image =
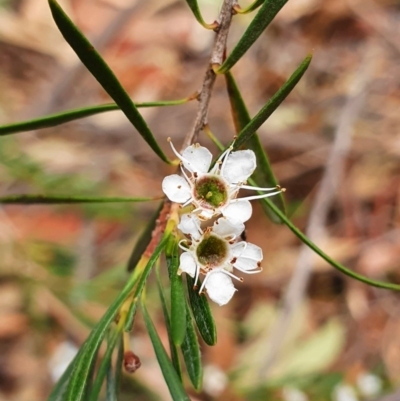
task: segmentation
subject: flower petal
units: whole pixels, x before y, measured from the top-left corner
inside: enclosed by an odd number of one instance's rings
[[[251,259],[258,261],[262,261],[263,257],[262,249],[258,246],[251,243],[247,243],[242,241],[235,244],[231,245],[231,251],[234,257],[243,257]]]
[[[180,262],[179,271],[182,272],[189,274],[192,277],[194,277],[196,273],[197,268],[198,268],[194,258],[189,252],[183,252],[180,256]]]
[[[162,183],[162,190],[171,201],[179,203],[184,203],[191,198],[191,190],[189,185],[186,180],[182,177],[176,174],[165,177]]]
[[[202,208],[200,207],[195,211],[200,212],[196,215],[203,221],[206,221],[212,218],[215,214],[219,214],[219,212],[214,210]]]
[[[212,301],[216,302],[220,306],[224,305],[230,301],[236,290],[234,286],[230,277],[220,271],[215,271],[208,273],[209,277],[206,277],[207,282],[206,282],[205,286],[208,295]]]
[[[230,220],[225,217],[221,217],[214,223],[213,228],[213,232],[222,237],[225,238],[233,236],[236,237],[240,235],[244,230],[245,226],[242,222],[234,222]]]
[[[246,272],[247,271],[253,270],[259,268],[258,263],[256,260],[243,257],[238,257],[235,263],[233,263],[233,266],[239,270]]]
[[[243,223],[251,217],[252,213],[252,206],[248,200],[235,200],[234,202],[230,202],[226,207],[222,209],[222,214],[234,223],[240,222]]]
[[[244,150],[240,151],[232,152],[224,163],[223,168],[221,175],[230,183],[236,183],[245,182],[250,176],[254,171],[256,167],[256,158],[254,152],[251,150]]]
[[[202,174],[207,173],[211,164],[212,159],[212,155],[210,151],[206,148],[198,145],[191,145],[183,151],[182,156],[186,161],[183,162],[185,168],[193,173],[198,173]]]
[[[200,222],[197,216],[191,213],[188,214],[185,214],[181,216],[180,222],[177,227],[184,234],[190,235],[194,240],[199,240],[202,234],[200,226]]]

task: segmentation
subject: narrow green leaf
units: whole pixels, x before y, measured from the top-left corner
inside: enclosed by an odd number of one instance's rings
[[[247,142],[246,144],[248,148],[254,151],[257,159],[257,166],[251,178],[257,183],[255,186],[264,187],[274,187],[277,185],[277,181],[272,171],[269,160],[262,146],[257,133],[255,133]],[[229,71],[225,76],[234,123],[237,134],[251,121],[251,119],[245,104],[238,87],[231,73]],[[270,199],[284,214],[285,210],[284,200],[282,194],[279,194]],[[275,223],[280,223],[280,221],[272,211],[262,203],[262,207],[269,218]]]
[[[146,228],[140,236],[135,245],[133,249],[128,262],[127,267],[128,272],[133,271],[146,249],[150,242],[152,238],[152,233],[156,226],[156,222],[162,209],[164,205],[164,202],[161,202],[155,213],[153,215],[148,222]]]
[[[243,9],[239,5],[235,6],[234,5],[234,9],[237,13],[241,14],[245,14],[249,13],[253,11],[263,4],[265,0],[256,0],[247,7]]]
[[[396,291],[400,291],[400,284],[396,284],[374,280],[362,275],[355,272],[331,258],[298,229],[268,198],[262,200],[282,221],[300,240],[332,266],[339,271],[348,276],[354,279],[375,287],[387,289]]]
[[[186,316],[187,320],[186,325],[186,331],[184,340],[181,346],[181,348],[187,371],[190,379],[193,385],[196,390],[200,390],[202,386],[203,372],[202,365],[200,348],[198,340],[194,326],[193,321],[189,307],[188,307],[186,303]]]
[[[77,359],[77,355],[74,358],[68,366],[53,388],[47,400],[48,401],[63,401],[64,397],[71,373],[73,370]]]
[[[97,401],[98,399],[103,382],[108,372],[112,367],[112,356],[117,343],[121,338],[121,330],[117,330],[113,332],[108,342],[106,351],[103,357],[101,362],[93,385],[88,397],[88,401]]]
[[[118,401],[118,395],[121,376],[121,371],[124,352],[123,343],[123,339],[121,335],[119,342],[116,362],[114,369],[111,363],[109,367],[106,378],[106,401]]]
[[[11,196],[0,197],[0,203],[7,204],[66,204],[89,203],[105,203],[138,202],[143,202],[157,200],[160,198],[146,198],[124,197],[102,197],[80,196],[51,195],[23,194],[21,195],[9,195]]]
[[[187,274],[186,277],[190,304],[196,324],[198,328],[199,332],[206,343],[211,346],[216,344],[217,340],[217,336],[215,323],[213,318],[211,312],[207,299],[205,295],[199,295],[198,292],[194,288],[194,279]],[[198,280],[198,286],[201,287],[201,282],[202,281]]]
[[[197,0],[186,0],[186,2],[192,11],[196,19],[201,25],[207,29],[214,29],[218,27],[218,24],[215,22],[211,24],[207,24],[204,20],[201,14],[201,13]]]
[[[310,53],[303,61],[290,77],[257,114],[239,133],[234,145],[236,149],[240,147],[254,135],[255,133],[268,118],[278,107],[292,91],[306,71],[312,59],[312,55]]]
[[[178,241],[172,236],[170,237],[169,243],[166,248],[166,257],[171,287],[171,323],[172,337],[174,344],[178,346],[181,345],[185,337],[186,329],[186,300],[181,275],[178,275],[179,261]]]
[[[3,136],[17,133],[46,128],[57,126],[65,123],[98,114],[111,111],[120,110],[119,106],[113,102],[108,104],[92,106],[76,109],[54,114],[39,118],[21,122],[0,126],[0,136]],[[194,96],[183,99],[168,101],[151,102],[141,103],[134,103],[137,108],[159,107],[179,105],[183,104],[194,98]]]
[[[156,330],[145,306],[144,303],[141,303],[142,311],[147,330],[149,334],[157,359],[164,377],[166,383],[169,389],[171,396],[174,401],[190,401],[190,399],[186,393],[175,370],[172,365],[170,360],[164,348]]]
[[[85,66],[115,102],[144,139],[158,156],[167,163],[169,163],[168,159],[162,151],[145,121],[124,89],[113,72],[93,46],[82,33],[73,23],[60,6],[55,0],[48,0],[49,5],[55,22],[63,36]]]
[[[132,274],[126,285],[93,330],[78,353],[67,388],[64,401],[85,401],[87,383],[91,368],[93,365],[99,349],[108,328],[113,321],[120,308],[135,286],[135,290],[132,298],[136,300],[140,297],[151,269],[165,247],[168,237],[164,237],[158,245],[140,275]]]
[[[172,338],[171,323],[167,305],[166,300],[163,289],[163,285],[161,279],[159,270],[159,266],[156,267],[156,272],[158,291],[161,302],[165,323],[168,335],[169,343],[171,358],[173,366],[179,377],[182,382],[182,375],[177,348]]]
[[[267,27],[281,9],[287,2],[289,0],[266,0],[254,18],[237,44],[218,70],[216,72],[222,74],[227,72],[234,66],[253,44]]]

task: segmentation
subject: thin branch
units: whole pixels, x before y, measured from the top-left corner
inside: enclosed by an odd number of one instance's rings
[[[216,29],[217,33],[214,44],[209,64],[206,71],[202,85],[202,89],[198,97],[199,103],[198,110],[193,128],[188,134],[184,140],[182,147],[182,150],[197,140],[200,132],[205,124],[207,123],[207,118],[212,89],[216,79],[216,75],[212,69],[213,65],[221,65],[225,55],[227,39],[231,23],[233,12],[233,5],[235,4],[235,0],[224,0],[219,17],[217,21],[219,25]]]
[[[325,171],[313,205],[305,235],[313,241],[324,236],[327,216],[344,173],[343,166],[351,145],[352,128],[358,116],[365,101],[367,84],[370,68],[370,54],[367,54],[363,67],[358,71],[347,100],[339,117],[334,140]],[[312,271],[313,251],[303,244],[292,276],[282,303],[281,309],[276,323],[267,340],[266,354],[259,371],[259,377],[264,379],[273,365],[279,353],[292,318],[305,295],[306,290]]]

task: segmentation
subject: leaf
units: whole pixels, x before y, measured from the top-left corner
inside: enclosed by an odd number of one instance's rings
[[[105,353],[100,364],[94,383],[88,397],[89,401],[97,401],[98,399],[103,382],[106,377],[108,372],[112,366],[112,357],[114,349],[117,344],[118,340],[121,340],[121,330],[116,330],[111,336],[110,340],[108,342],[107,348]]]
[[[152,238],[152,233],[156,226],[156,222],[162,209],[164,205],[164,202],[161,202],[155,213],[153,215],[149,220],[145,229],[137,241],[133,249],[128,262],[127,268],[128,272],[133,271],[146,249],[150,242]]]
[[[277,185],[277,181],[273,173],[267,156],[261,144],[256,132],[247,142],[247,147],[255,152],[257,160],[257,167],[251,178],[256,182],[255,186],[267,188],[268,187],[274,187]],[[251,120],[250,116],[240,92],[232,75],[229,71],[225,76],[234,123],[237,132],[239,133]],[[284,200],[282,194],[279,194],[270,199],[284,214],[285,210]],[[276,216],[263,202],[262,204],[263,210],[274,223],[280,223],[281,221]]]
[[[174,344],[178,346],[181,345],[185,337],[186,329],[186,302],[181,275],[178,275],[179,261],[178,242],[171,234],[169,242],[166,248],[166,257],[171,287],[171,325],[172,337]]]
[[[158,245],[143,270],[141,275],[132,274],[126,285],[93,330],[78,353],[76,359],[67,388],[64,401],[81,401],[85,400],[87,383],[90,373],[91,367],[94,363],[100,346],[108,328],[113,321],[120,308],[135,286],[135,290],[132,298],[136,300],[140,297],[146,281],[151,269],[163,250],[166,244],[167,237],[164,237]]]
[[[156,330],[152,322],[144,303],[141,303],[142,311],[147,330],[149,334],[157,359],[164,377],[166,383],[169,389],[171,396],[174,401],[190,401],[190,399],[186,393],[175,370],[172,365],[170,360],[164,348]]]
[[[48,401],[63,401],[64,397],[71,373],[73,371],[77,358],[77,356],[75,356],[68,366],[53,388],[47,400]]]
[[[92,45],[77,27],[73,23],[60,6],[55,0],[48,0],[49,5],[55,22],[63,36],[85,66],[115,102],[144,139],[158,156],[165,162],[169,163],[168,159],[162,151],[145,121],[124,89],[112,71]]]
[[[331,258],[314,243],[293,224],[268,198],[261,199],[282,221],[297,237],[311,249],[320,256],[327,262],[336,269],[346,275],[356,280],[375,287],[387,289],[396,291],[400,291],[400,284],[396,284],[374,280],[362,275],[355,272]]]
[[[200,348],[194,326],[193,321],[189,307],[188,307],[186,303],[186,331],[184,340],[181,346],[181,348],[187,371],[190,379],[195,389],[199,391],[202,386],[203,372],[202,365]]]
[[[207,24],[204,20],[201,14],[201,13],[197,0],[186,0],[186,2],[192,11],[196,19],[201,25],[207,29],[214,29],[218,27],[218,23],[216,22],[215,22],[211,24]]]
[[[287,2],[289,0],[266,0],[252,21],[239,41],[226,59],[216,72],[222,74],[226,73],[228,71],[234,66],[253,44],[267,27],[281,9]]]
[[[245,14],[249,13],[253,11],[263,4],[265,0],[256,0],[247,7],[243,9],[237,4],[237,5],[233,7],[235,11],[239,14]]]
[[[118,394],[121,376],[121,371],[124,352],[123,343],[123,339],[121,335],[120,338],[118,349],[117,357],[114,370],[111,363],[107,372],[106,381],[106,401],[118,401]]]
[[[166,301],[165,296],[163,291],[163,287],[158,266],[157,267],[156,271],[158,291],[161,302],[165,323],[168,335],[170,351],[172,363],[176,372],[182,381],[182,374],[179,359],[177,348],[172,339],[171,324],[170,318]]]
[[[7,204],[66,204],[89,203],[110,203],[133,202],[143,202],[155,200],[160,198],[145,198],[123,197],[101,197],[79,196],[50,195],[22,194],[24,195],[13,195],[2,197],[0,197],[0,203]]]
[[[270,116],[286,98],[292,91],[308,68],[312,58],[312,54],[309,54],[298,67],[286,82],[282,86],[271,98],[256,115],[240,132],[234,144],[234,148],[239,148],[254,135],[256,131]]]
[[[110,111],[120,110],[119,106],[113,102],[109,104],[99,105],[76,109],[63,112],[39,118],[7,125],[0,126],[0,136],[3,136],[17,133],[46,128],[57,126],[71,121]],[[187,102],[193,98],[193,96],[184,99],[169,101],[152,102],[142,103],[137,103],[134,105],[138,108],[159,107],[179,105]]]
[[[187,286],[188,290],[190,304],[196,324],[201,335],[203,339],[207,344],[211,346],[216,344],[217,340],[217,336],[215,323],[211,313],[207,298],[203,295],[199,295],[197,291],[193,288],[194,286],[194,279],[188,275],[186,275]],[[201,283],[198,279],[198,286],[201,287]]]

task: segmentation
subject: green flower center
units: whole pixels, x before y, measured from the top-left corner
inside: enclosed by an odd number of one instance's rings
[[[214,208],[218,207],[224,204],[228,197],[227,189],[226,184],[222,181],[220,177],[216,176],[206,176],[199,179],[196,183],[194,192],[195,198],[204,202],[205,202]]]
[[[207,265],[211,267],[219,265],[224,261],[228,254],[228,247],[227,242],[216,236],[211,235],[203,239],[196,249],[196,254],[199,262],[203,265]]]

